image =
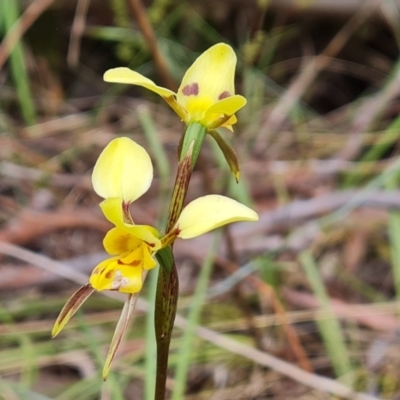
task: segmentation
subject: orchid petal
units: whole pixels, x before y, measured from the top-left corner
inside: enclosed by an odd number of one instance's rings
[[[127,232],[123,229],[116,227],[108,231],[103,241],[104,248],[108,254],[113,255],[119,255],[133,250],[137,248],[142,244],[142,240],[139,239],[131,234]]]
[[[120,67],[112,69],[105,72],[103,77],[104,81],[114,83],[131,84],[144,87],[158,94],[163,97],[175,96],[174,92],[170,90],[156,85],[153,81],[138,73],[137,72],[125,67]]]
[[[143,270],[140,259],[137,266],[126,265],[121,262],[119,257],[113,257],[113,258],[105,260],[96,266],[91,275],[89,281],[92,287],[97,291],[112,290],[116,290],[122,293],[136,293],[141,290],[143,283],[142,276]]]
[[[92,182],[94,190],[101,197],[106,198],[119,198],[127,203],[131,203],[148,190],[153,178],[153,167],[150,157],[144,148],[125,136],[113,140],[107,145],[100,155],[95,165],[92,176]]]
[[[206,112],[204,118],[206,123],[209,128],[216,128],[220,126],[225,126],[226,122],[227,122],[225,118],[234,116],[235,113],[246,105],[247,101],[243,96],[237,95],[225,98],[212,105]],[[236,118],[233,119],[229,118],[229,127],[236,122]]]
[[[184,108],[177,102],[176,95],[173,91],[156,85],[153,81],[136,72],[125,67],[120,67],[112,69],[105,72],[103,79],[107,82],[118,83],[131,84],[143,87],[160,95],[168,104],[179,116],[182,120],[186,120],[186,112]]]
[[[234,95],[234,75],[236,63],[236,56],[232,48],[228,44],[220,43],[211,47],[199,56],[185,74],[178,90],[177,97],[178,102],[188,111],[189,116],[196,111],[200,111],[204,112],[213,104],[226,97]],[[193,99],[196,104],[191,104]],[[195,110],[200,108],[202,110]]]
[[[160,247],[160,241],[158,238],[158,231],[154,228],[150,226],[146,225],[134,225],[125,223],[123,217],[123,212],[122,208],[121,199],[117,198],[109,198],[100,203],[100,207],[103,212],[104,216],[114,225],[118,228],[125,230],[126,232],[150,245],[154,251],[158,250]]]
[[[177,236],[184,239],[189,239],[195,237],[222,226],[233,222],[242,221],[257,221],[259,218],[257,213],[248,207],[232,199],[219,195],[209,195],[198,198],[187,205],[183,210],[179,218],[175,227],[179,232]]]
[[[124,257],[120,259],[120,263],[132,266],[139,266],[147,270],[154,268],[158,264],[152,256],[152,250],[148,245],[141,241],[141,245],[139,246]]]

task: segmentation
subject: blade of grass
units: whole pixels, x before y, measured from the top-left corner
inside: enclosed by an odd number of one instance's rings
[[[349,373],[353,370],[348,352],[346,347],[345,340],[340,325],[333,312],[330,306],[330,300],[318,268],[310,251],[304,251],[299,255],[299,260],[304,269],[312,290],[319,303],[324,318],[316,321],[328,354],[336,375],[340,377]]]
[[[381,134],[376,142],[371,148],[360,160],[360,164],[362,168],[365,168],[365,162],[370,162],[379,160],[384,154],[391,146],[395,145],[399,138],[400,116],[398,116],[390,125],[383,134]],[[343,185],[345,187],[350,187],[358,183],[362,177],[357,170],[348,174],[345,179]],[[371,164],[371,169],[373,168],[373,164]]]
[[[167,183],[170,176],[170,165],[165,151],[160,140],[156,129],[153,122],[152,118],[148,109],[145,105],[142,105],[137,108],[137,114],[147,140],[149,144],[150,149],[155,159],[157,170],[159,174],[161,179]]]
[[[0,303],[0,321],[4,323],[5,321],[13,329],[16,341],[18,342],[19,348],[19,352],[23,355],[22,358],[24,362],[24,367],[23,371],[21,375],[21,383],[28,387],[34,382],[36,373],[37,372],[36,365],[37,365],[36,358],[35,348],[29,335],[27,335],[23,332],[18,332],[18,325],[14,323],[14,320],[12,316],[4,306]]]
[[[388,230],[390,248],[391,260],[394,286],[396,298],[398,302],[399,306],[398,310],[400,313],[400,302],[399,304],[400,296],[400,211],[392,211],[389,213]],[[385,184],[387,190],[397,190],[399,185],[398,174],[397,175],[393,175],[388,178]]]
[[[179,353],[177,365],[175,371],[175,383],[171,398],[173,400],[179,400],[184,399],[184,394],[186,386],[187,375],[194,342],[196,338],[195,330],[199,322],[202,306],[207,293],[207,287],[214,263],[214,258],[218,248],[221,238],[221,233],[220,231],[215,234],[212,248],[210,250],[200,270],[200,274],[198,280],[193,298],[191,307],[188,318],[188,325],[184,332]]]
[[[20,384],[11,381],[7,381],[0,379],[0,391],[1,389],[0,399],[9,400],[51,400],[51,398],[30,390]]]
[[[29,84],[29,78],[27,73],[23,51],[22,42],[16,44],[10,55],[10,64],[12,75],[14,80],[19,101],[22,115],[25,121],[29,125],[34,125],[36,118],[36,116],[34,104]],[[2,19],[2,24],[6,32],[12,28],[14,23],[18,23],[19,8],[18,10],[19,2],[16,0],[4,0],[0,2],[0,19]]]

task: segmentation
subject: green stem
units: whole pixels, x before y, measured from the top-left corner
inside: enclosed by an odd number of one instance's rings
[[[188,152],[193,142],[192,165],[192,169],[196,162],[202,146],[205,137],[208,130],[202,125],[196,122],[187,126],[187,128],[184,134],[183,142],[182,147],[179,158],[181,162]]]
[[[188,125],[183,137],[182,146],[180,150],[178,169],[170,205],[170,212],[168,218],[166,233],[168,233],[173,227],[177,221],[182,210],[192,172],[199,154],[207,132],[206,128],[202,125],[198,123],[193,123]]]
[[[157,288],[155,308],[155,329],[157,345],[157,368],[156,379],[155,400],[164,400],[165,397],[169,350],[171,338],[177,306],[179,287],[178,276],[172,251],[172,243],[171,245],[158,251],[156,256],[160,266]],[[188,188],[192,172],[200,151],[207,132],[205,127],[197,123],[188,125],[183,138],[180,153],[178,169],[172,196],[167,224],[166,233],[170,232],[174,227],[181,213]]]
[[[167,376],[169,349],[177,306],[179,287],[178,277],[171,246],[158,251],[156,256],[160,266],[155,304],[155,332],[157,343],[157,368],[156,379],[155,400],[164,400],[165,396],[165,388]]]

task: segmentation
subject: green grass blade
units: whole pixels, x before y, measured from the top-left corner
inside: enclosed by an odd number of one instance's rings
[[[321,310],[323,314],[323,319],[318,319],[317,324],[328,354],[335,372],[338,377],[348,374],[353,370],[348,351],[346,347],[345,340],[339,322],[336,318],[330,306],[330,300],[325,288],[321,275],[312,255],[309,251],[305,251],[300,254],[299,260],[303,267],[313,292],[318,301]]]
[[[397,302],[399,302],[400,298],[400,211],[391,211],[389,214],[388,231],[390,247],[391,261],[393,277],[395,291]],[[399,185],[398,184],[398,176],[394,175],[387,180],[385,185],[386,189],[391,190],[397,190]],[[399,312],[400,310],[400,302],[399,305]]]
[[[29,84],[29,78],[27,73],[23,51],[23,47],[21,42],[18,42],[10,54],[10,63],[11,71],[16,88],[22,115],[25,121],[29,125],[34,125],[36,118],[36,116],[34,104]],[[0,2],[0,19],[2,20],[1,24],[6,32],[9,31],[14,24],[18,19],[19,11],[18,4],[19,4],[18,0],[4,0]]]
[[[370,162],[371,167],[373,167],[373,161],[378,161],[391,146],[395,145],[399,138],[400,120],[400,116],[398,116],[390,125],[369,150],[365,154],[360,161],[360,167],[364,169],[367,168],[366,163]],[[348,174],[347,175],[344,181],[344,187],[350,187],[358,183],[364,174],[361,175],[356,169],[355,171]]]

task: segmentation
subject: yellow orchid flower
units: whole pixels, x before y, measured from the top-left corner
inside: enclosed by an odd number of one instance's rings
[[[243,96],[235,95],[234,86],[234,77],[236,62],[236,56],[232,48],[228,44],[220,43],[211,47],[199,56],[185,74],[177,93],[165,88],[158,86],[151,80],[136,72],[124,67],[114,68],[105,72],[104,77],[105,82],[131,84],[145,87],[161,96],[186,124],[197,122],[209,129],[214,129],[223,126],[231,130],[237,120],[234,114],[246,104],[246,100]]]
[[[127,138],[117,138],[110,142],[100,155],[93,170],[92,181],[96,193],[105,199],[100,205],[103,214],[114,226],[106,235],[103,242],[106,252],[112,256],[98,264],[94,269],[89,279],[89,283],[77,290],[66,303],[56,321],[52,332],[53,338],[58,334],[87,298],[95,291],[118,291],[129,295],[124,307],[110,346],[103,372],[104,380],[107,375],[119,344],[126,329],[147,272],[157,264],[153,257],[157,251],[171,243],[178,238],[189,239],[203,234],[226,224],[238,221],[258,221],[258,214],[246,206],[232,199],[218,195],[209,195],[195,199],[185,207],[173,228],[163,238],[156,228],[145,225],[135,225],[129,211],[129,205],[147,191],[152,181],[153,171],[151,160],[146,151],[139,145]]]

